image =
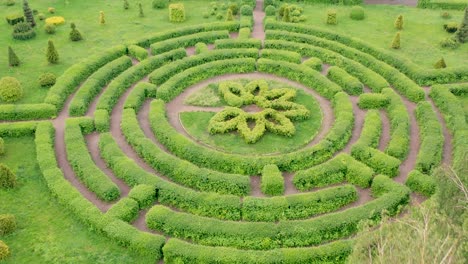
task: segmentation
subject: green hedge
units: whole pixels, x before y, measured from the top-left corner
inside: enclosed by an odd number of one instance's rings
[[[385,94],[375,93],[367,93],[359,95],[359,99],[358,106],[362,109],[375,109],[386,108],[390,102],[390,100]]]
[[[208,46],[205,43],[201,42],[200,42],[195,44],[195,53],[196,55],[206,52],[210,51],[209,50]]]
[[[382,90],[382,94],[386,95],[390,100],[387,109],[388,117],[390,121],[390,135],[391,137],[385,150],[385,153],[401,160],[403,160],[406,158],[409,151],[410,141],[410,131],[409,116],[408,111],[400,96],[396,92],[389,88],[387,88]]]
[[[69,95],[70,95],[75,91],[76,87],[92,74],[94,72],[102,67],[106,64],[122,56],[126,53],[126,45],[118,45],[98,55],[91,56],[67,69],[61,76],[57,78],[55,85],[51,87],[43,103],[45,103],[54,105],[57,109],[57,111],[60,111]]]
[[[264,194],[272,196],[277,195],[282,195],[284,192],[284,179],[282,174],[279,170],[277,166],[273,164],[269,164],[264,167],[262,171],[261,182],[261,190]]]
[[[358,95],[362,93],[363,91],[363,84],[356,78],[347,73],[346,71],[337,66],[332,66],[328,68],[327,76],[328,78],[342,87],[344,91],[351,95]]]
[[[378,148],[381,135],[382,131],[382,121],[379,112],[376,110],[369,110],[366,114],[361,134],[357,143],[366,146],[373,148]]]
[[[0,105],[0,120],[27,120],[42,119],[46,119],[55,118],[57,115],[57,110],[55,106],[50,104],[40,103],[42,104],[6,104]]]
[[[313,69],[314,70],[321,72],[323,69],[322,67],[323,63],[321,59],[314,57],[310,58],[309,58],[304,61],[303,64]],[[269,40],[268,45],[274,45],[276,44],[272,41],[270,41]]]
[[[15,216],[11,214],[0,214],[0,236],[4,236],[13,232],[16,228],[17,227],[16,220]]]
[[[262,48],[260,57],[262,58],[274,60],[278,60],[285,61],[298,64],[301,63],[302,58],[301,58],[300,54],[299,54],[295,52],[283,50],[269,49],[263,49]],[[321,62],[320,65],[321,67]]]
[[[457,96],[464,96],[468,94],[468,83],[460,83],[458,84],[449,84],[445,85],[450,91],[452,93]]]
[[[157,88],[157,86],[150,83],[144,82],[141,82],[137,83],[128,96],[124,104],[124,109],[131,108],[135,110],[136,111],[138,111],[144,102],[146,98],[150,97],[151,93],[155,93]]]
[[[114,218],[119,219],[126,222],[131,222],[137,218],[139,211],[139,206],[138,202],[133,199],[126,197],[125,197],[121,199],[116,203],[106,212],[106,216],[108,216]]]
[[[464,0],[455,1],[451,0],[442,1],[438,0],[439,1],[427,0],[418,0],[418,2],[417,7],[421,8],[436,9],[447,9],[460,10],[464,10],[468,5]]]
[[[86,81],[78,90],[72,100],[69,107],[68,111],[71,116],[80,116],[85,115],[91,102],[99,93],[107,85],[115,78],[124,71],[132,66],[132,62],[130,58],[126,56],[124,56],[110,62],[99,69],[89,77]]]
[[[197,66],[210,62],[214,62],[220,60],[232,59],[239,58],[258,58],[258,49],[237,49],[229,50],[231,49],[223,50],[214,50],[197,55],[187,57],[169,64],[167,64],[157,69],[150,74],[149,77],[150,82],[156,85],[161,85],[172,77],[178,74],[183,72],[188,69]]]
[[[408,175],[408,177],[405,183],[412,191],[420,193],[428,197],[432,196],[435,193],[436,189],[436,182],[435,178],[428,175],[424,174],[417,170],[412,170]]]
[[[212,43],[218,39],[225,39],[229,38],[229,32],[226,30],[222,30],[220,31],[214,31],[194,33],[195,34],[180,36],[182,37],[173,38],[157,42],[151,45],[151,53],[154,55],[158,55],[165,52],[176,49],[181,48],[185,48],[190,46],[194,46],[197,42]]]
[[[202,80],[228,73],[240,73],[253,72],[255,69],[256,60],[252,58],[239,58],[235,59],[227,59],[210,62],[197,66],[193,67],[173,76],[158,88],[157,92],[157,96],[164,101],[170,101],[179,94],[186,88]]]
[[[373,169],[378,173],[384,174],[391,177],[397,176],[399,172],[399,167],[402,162],[398,159],[388,155],[376,149],[371,148],[360,144],[356,144],[352,146],[351,154],[353,157],[367,165]]]
[[[89,190],[93,192],[101,199],[105,201],[112,201],[116,199],[120,196],[120,191],[116,184],[111,181],[95,164],[88,151],[80,126],[71,122],[74,120],[67,120],[65,130],[65,141],[68,161],[76,174]]]
[[[155,202],[156,198],[156,187],[152,185],[142,184],[140,184],[131,189],[128,195],[128,197],[136,201],[137,201],[139,209],[143,209],[147,208],[153,204]]]
[[[151,57],[128,69],[122,73],[114,79],[112,81],[107,88],[100,97],[97,104],[97,109],[104,109],[110,112],[121,96],[126,90],[136,82],[142,79],[156,68],[160,67],[164,64],[172,61],[177,60],[186,56],[185,50],[181,49],[176,49],[157,56]]]
[[[139,61],[146,60],[144,59],[148,58],[148,51],[145,49],[137,45],[129,45],[128,48],[128,53],[131,57],[135,58]]]
[[[96,110],[94,114],[94,119],[96,130],[99,132],[105,132],[109,131],[110,127],[110,119],[109,114],[107,110],[99,109],[100,110]]]
[[[232,49],[247,48],[251,48],[260,49],[262,46],[262,42],[260,39],[250,38],[245,39],[241,39],[237,38],[239,39],[219,39],[214,42],[215,48],[218,49]]]
[[[244,27],[239,29],[239,34],[238,39],[247,39],[251,37],[251,29],[248,27]]]
[[[33,121],[26,121],[24,122],[2,123],[0,123],[0,137],[17,137],[33,135],[35,134],[37,124],[41,122]]]

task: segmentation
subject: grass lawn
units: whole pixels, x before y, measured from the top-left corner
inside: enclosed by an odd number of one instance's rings
[[[13,171],[17,172],[19,186],[11,190],[0,190],[0,214],[7,213],[16,215],[18,228],[15,232],[0,238],[10,246],[11,256],[1,263],[143,263],[154,263],[154,259],[140,256],[132,253],[101,235],[89,230],[72,215],[51,196],[38,167],[34,147],[34,140],[31,136],[21,138],[5,138],[6,155],[0,157],[0,162],[9,166]]]

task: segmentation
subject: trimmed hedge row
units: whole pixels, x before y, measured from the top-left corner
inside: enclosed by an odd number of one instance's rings
[[[91,102],[99,93],[103,88],[107,85],[116,77],[127,69],[132,66],[132,60],[128,56],[124,56],[110,62],[98,70],[89,77],[86,81],[79,89],[76,93],[71,102],[68,111],[71,116],[80,116],[85,115]]]
[[[140,184],[131,189],[128,195],[128,197],[136,201],[138,204],[139,209],[145,209],[149,207],[154,203],[157,198],[156,197],[156,190],[155,186],[144,184]]]
[[[220,31],[215,31],[201,32],[189,35],[185,35],[180,37],[174,38],[169,39],[151,44],[151,54],[155,55],[170,51],[179,48],[183,48],[187,47],[192,46],[199,42],[212,43],[216,40],[221,39],[226,39],[230,38],[228,30],[222,30]]]
[[[351,95],[358,95],[362,93],[363,91],[363,84],[356,78],[347,73],[346,71],[337,66],[331,66],[328,70],[327,76],[328,78],[342,87],[344,91]]]
[[[355,184],[363,188],[369,187],[374,174],[375,174],[373,170],[364,164],[356,160],[348,154],[342,153],[326,162],[302,171],[298,171],[294,177],[293,180],[294,185],[301,191],[309,190],[316,187],[321,187],[343,182],[345,179],[350,183]]]
[[[0,105],[0,120],[25,120],[44,119],[55,118],[57,115],[57,110],[55,106],[50,104],[42,103],[40,104],[8,104]]]
[[[375,109],[386,108],[390,102],[390,100],[385,94],[375,93],[367,93],[359,95],[359,99],[358,106],[362,109]]]
[[[248,27],[243,27],[245,28],[240,28],[239,30],[239,34],[238,39],[246,39],[250,38],[251,34],[251,29]]]
[[[242,204],[242,219],[248,221],[266,221],[271,222],[290,219],[301,219],[308,218],[315,215],[334,211],[358,199],[358,195],[355,187],[351,185],[344,185],[308,193],[303,193],[285,196],[268,198],[250,197],[245,197]]]
[[[57,197],[58,201],[73,212],[80,220],[91,227],[94,231],[103,231],[109,238],[118,243],[127,245],[132,251],[153,256],[157,259],[162,259],[161,249],[165,241],[163,236],[146,233],[138,230],[126,223],[119,220],[119,228],[113,230],[109,227],[116,225],[115,219],[104,217],[103,213],[89,201],[86,199],[67,181],[62,172],[57,166],[54,148],[54,129],[51,122],[42,122],[37,125],[36,135],[35,140],[38,163],[48,187],[52,194]],[[133,232],[123,233],[129,229]]]
[[[262,41],[259,39],[252,38],[248,38],[246,39],[219,39],[214,42],[215,48],[218,49],[230,49],[247,48],[251,48],[260,49],[262,46]]]
[[[387,88],[382,90],[382,94],[386,95],[390,101],[387,107],[387,111],[390,123],[390,131],[391,137],[385,150],[385,153],[401,160],[404,160],[407,156],[409,150],[410,142],[410,131],[409,116],[408,111],[400,96],[396,92],[389,88]]]
[[[116,184],[111,181],[95,164],[89,154],[80,126],[71,121],[75,120],[67,120],[65,128],[65,140],[67,155],[67,159],[76,174],[89,190],[93,192],[101,199],[105,201],[112,201],[116,199],[120,196],[120,191]]]
[[[463,96],[468,94],[468,83],[461,83],[457,84],[451,84],[443,85],[446,87],[450,90],[450,92],[457,96]]]
[[[24,122],[2,123],[0,123],[0,137],[17,137],[33,135],[35,134],[37,124],[42,122],[32,121],[24,121]]]
[[[186,88],[189,86],[211,77],[229,73],[239,73],[254,72],[256,60],[252,58],[238,58],[236,59],[227,59],[210,62],[193,67],[173,76],[158,88],[157,93],[157,97],[167,102],[171,100],[179,94]]]
[[[128,69],[122,73],[114,79],[112,81],[107,88],[100,97],[97,104],[97,109],[104,109],[110,112],[121,96],[128,88],[136,82],[143,78],[155,69],[159,67],[168,62],[180,59],[186,56],[186,53],[184,49],[176,49],[157,56],[151,57]]]
[[[302,58],[301,58],[300,54],[299,54],[295,52],[283,50],[269,49],[263,49],[262,48],[260,57],[262,58],[274,60],[278,60],[285,61],[298,64],[301,63]],[[321,67],[321,62],[320,65]]]
[[[74,92],[77,86],[81,83],[94,72],[106,64],[126,54],[126,45],[118,45],[98,55],[91,56],[67,69],[61,76],[57,78],[55,85],[51,87],[43,103],[45,103],[54,105],[57,109],[57,111],[60,111],[68,96]]]
[[[131,222],[137,218],[139,211],[139,206],[138,202],[130,198],[126,197],[125,197],[121,199],[116,203],[106,212],[106,216],[121,220],[127,222]]]
[[[303,43],[290,42],[285,40],[265,40],[265,48],[270,48],[293,51],[297,52],[304,56],[313,57],[310,59],[318,58],[330,64],[333,64],[343,69],[351,75],[357,78],[375,92],[381,92],[382,89],[390,86],[384,78],[375,72],[359,63],[343,56],[338,53],[317,46],[313,46]],[[318,68],[318,62],[311,62],[305,61],[304,64],[313,63],[309,66],[315,65],[317,66],[316,70],[322,70],[322,67]]]
[[[268,30],[266,33],[268,38],[287,40],[326,48],[339,53],[362,64],[378,73],[388,80],[394,87],[402,93],[409,99],[414,102],[424,100],[425,96],[425,91],[405,75],[396,69],[368,54],[355,49],[341,43],[313,36],[289,31],[275,31]],[[283,29],[288,29],[289,22]]]
[[[157,69],[150,74],[149,77],[150,82],[156,85],[161,85],[172,77],[178,74],[183,72],[188,69],[197,66],[210,62],[221,60],[240,58],[258,58],[258,49],[236,49],[234,50],[226,49],[224,50],[214,50],[197,55],[192,56],[184,58],[175,62],[165,65]]]
[[[261,182],[261,190],[264,194],[272,196],[277,195],[282,195],[284,192],[284,181],[283,176],[281,172],[276,165],[272,164],[269,164],[264,167],[262,171]]]
[[[444,137],[442,133],[442,127],[430,102],[421,102],[417,104],[416,112],[416,118],[419,126],[420,140],[421,144],[416,161],[415,169],[425,174],[430,174],[434,168],[435,168],[441,164],[444,142]]]
[[[347,94],[341,92],[336,94],[333,100],[334,110],[334,114],[336,118],[334,125],[325,138],[315,146],[294,152],[280,155],[264,156],[255,156],[255,158],[245,155],[229,154],[204,147],[179,134],[169,123],[165,114],[165,108],[164,103],[160,100],[156,100],[152,102],[150,112],[150,122],[154,124],[152,128],[156,138],[174,154],[199,166],[213,169],[219,171],[251,175],[260,174],[264,166],[268,164],[275,164],[279,167],[281,171],[293,171],[309,167],[325,161],[331,157],[335,151],[343,148],[351,136],[351,133],[354,122],[354,116],[352,112],[352,105]]]
[[[305,220],[281,221],[277,223],[257,222],[244,222],[224,221],[177,212],[173,211],[166,207],[157,205],[150,209],[146,216],[147,226],[151,229],[161,231],[175,238],[189,239],[196,243],[211,246],[227,246],[242,249],[271,249],[281,247],[302,247],[320,244],[331,240],[340,239],[356,233],[360,222],[367,219],[380,220],[382,210],[387,210],[390,216],[396,214],[401,206],[408,203],[410,191],[407,187],[394,182],[386,176],[380,175],[375,177],[372,187],[373,194],[378,198],[358,207]]]
[[[209,50],[208,46],[204,43],[202,42],[200,42],[195,44],[195,54],[198,54],[196,55],[206,52],[210,51]]]
[[[405,183],[412,191],[420,193],[428,197],[432,196],[435,193],[436,189],[436,180],[432,177],[426,174],[424,174],[417,170],[412,170],[408,175],[408,177]]]
[[[148,51],[145,49],[137,45],[129,45],[128,48],[128,53],[131,57],[135,58],[139,61],[146,60],[144,59],[148,58]]]
[[[242,250],[225,247],[212,247],[194,244],[177,239],[170,239],[163,248],[164,261],[167,263],[208,263],[231,264],[246,264],[257,263],[268,264],[291,263],[305,264],[312,263],[336,263],[334,264],[344,263],[348,255],[352,253],[353,242],[349,240],[335,242],[317,247],[309,248],[289,248],[264,251]]]
[[[108,111],[103,109],[98,109],[100,110],[96,110],[94,114],[94,121],[95,127],[98,132],[105,132],[109,131],[110,127],[110,118],[109,113]]]
[[[373,56],[377,59],[389,64],[405,74],[420,85],[430,85],[440,83],[460,82],[458,81],[468,80],[468,65],[453,67],[442,69],[426,69],[413,62],[409,59],[395,54],[391,51],[376,47],[361,40],[341,34],[320,28],[308,25],[287,23],[278,22],[273,20],[268,20],[265,27],[267,29],[274,29],[299,32],[300,33],[312,35],[327,39],[344,44],[345,46],[353,48]],[[356,57],[362,55],[355,53]]]
[[[366,114],[361,134],[357,144],[361,144],[373,148],[378,148],[382,130],[382,122],[380,114],[377,110],[369,110]]]
[[[136,111],[138,111],[144,102],[146,98],[151,97],[150,95],[156,93],[157,87],[157,86],[147,82],[140,82],[138,83],[137,83],[128,96],[124,104],[124,109],[131,108],[135,110]]]
[[[371,148],[367,146],[359,144],[356,144],[352,146],[351,155],[360,161],[367,165],[373,169],[378,173],[384,174],[391,177],[397,176],[399,172],[399,167],[402,162],[398,159],[388,155],[376,149]]]
[[[156,145],[150,139],[146,138],[140,127],[135,113],[133,109],[124,109],[121,126],[123,133],[128,141],[134,148],[137,153],[150,165],[155,169],[176,182],[201,191],[216,192],[223,194],[245,195],[250,192],[250,181],[249,177],[237,174],[230,174],[222,173],[198,167],[190,162],[180,159],[167,153]],[[151,124],[156,120],[150,120]]]
[[[457,1],[441,1],[423,0],[419,0],[417,6],[417,7],[421,8],[438,9],[449,9],[460,10],[464,10],[468,5],[465,1],[461,0]]]
[[[314,70],[321,72],[323,69],[322,70],[322,65],[323,63],[321,59],[314,57],[310,58],[309,58],[302,63],[302,64],[307,66],[313,69]],[[274,45],[275,43],[272,41],[268,41],[269,46],[270,45]]]

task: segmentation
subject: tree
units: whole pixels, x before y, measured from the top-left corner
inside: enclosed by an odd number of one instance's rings
[[[143,8],[141,3],[139,3],[139,15],[140,17],[144,17],[144,15]]]
[[[13,67],[18,66],[20,65],[20,61],[19,59],[11,47],[9,45],[8,49],[9,61],[9,66]]]
[[[400,32],[397,32],[392,42],[391,47],[394,49],[399,49],[400,47]]]
[[[395,21],[395,23],[394,24],[396,29],[401,30],[403,29],[403,16],[401,15],[399,15]]]
[[[128,0],[124,0],[124,2],[123,6],[125,10],[129,9],[129,5]]]
[[[233,14],[231,9],[229,9],[227,10],[226,21],[232,21],[233,19]]]
[[[34,16],[32,10],[31,10],[27,1],[28,0],[24,0],[23,3],[23,7],[24,15],[26,19],[26,21],[32,26],[30,27],[35,27],[36,25],[34,18]]]
[[[284,22],[289,22],[291,21],[290,16],[290,8],[288,7],[287,6],[284,10],[284,14],[282,20]]]
[[[70,33],[70,39],[73,41],[77,41],[82,40],[82,36],[80,32],[76,29],[76,25],[73,23],[71,23],[71,29],[72,29]]]
[[[435,62],[434,68],[438,69],[442,68],[446,68],[447,67],[445,62],[444,58],[439,59],[436,63]]]
[[[14,188],[16,185],[16,176],[6,165],[2,164],[0,164],[0,188]]]
[[[47,52],[46,56],[49,63],[54,64],[58,63],[59,57],[59,55],[56,49],[55,48],[54,44],[51,39],[50,41],[49,39],[48,44]]]
[[[105,18],[104,12],[102,11],[100,11],[100,15],[99,20],[101,25],[104,25],[106,23]]]
[[[468,42],[468,8],[465,8],[465,11],[463,20],[460,25],[459,28],[455,34],[455,37],[459,42],[464,43]]]

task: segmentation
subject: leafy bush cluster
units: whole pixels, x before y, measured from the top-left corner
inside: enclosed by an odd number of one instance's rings
[[[262,49],[261,52],[260,57],[262,58],[274,60],[280,60],[298,64],[301,63],[301,55],[295,52],[283,50],[269,49]]]
[[[359,6],[354,6],[351,8],[350,17],[351,19],[356,20],[363,20],[365,17],[365,12],[363,7]]]
[[[15,24],[14,27],[12,35],[14,39],[21,40],[26,40],[34,38],[36,36],[36,32],[34,30],[28,22],[19,22]]]
[[[17,101],[21,99],[23,95],[23,90],[19,81],[16,78],[7,76],[0,79],[0,99],[5,102],[13,102]]]
[[[180,48],[184,47],[193,46],[198,42],[211,43],[218,39],[225,39],[229,38],[229,34],[227,30],[222,30],[218,31],[213,31],[201,32],[169,39],[157,42],[151,45],[151,51],[153,55],[161,54],[161,53],[176,49],[176,48]]]
[[[404,104],[401,98],[396,92],[389,88],[382,89],[382,94],[386,95],[390,101],[387,107],[387,111],[390,122],[390,135],[391,137],[385,150],[385,153],[397,158],[401,160],[404,160],[408,154],[410,142],[410,130],[409,117],[407,109]]]
[[[185,21],[185,9],[183,4],[181,3],[178,3],[174,4],[170,4],[169,7],[169,20],[172,22],[181,22]]]
[[[5,17],[8,24],[13,25],[18,24],[16,23],[24,22],[24,15],[20,13],[12,13],[14,14],[10,14]]]
[[[266,166],[265,166],[262,171],[261,182],[261,189],[264,194],[272,196],[277,195],[282,195],[284,192],[284,181],[282,173],[281,173],[276,165],[271,164]]]
[[[331,66],[328,70],[327,77],[342,87],[344,91],[351,95],[358,95],[362,93],[363,89],[363,84],[356,78],[347,73],[346,71],[342,69],[337,66]]]
[[[0,241],[0,261],[6,259],[9,255],[10,257],[10,253],[9,248],[1,239]]]
[[[16,220],[15,216],[10,214],[1,214],[0,217],[0,236],[4,236],[13,232],[16,228],[17,227]]]
[[[412,170],[408,175],[408,177],[405,183],[412,191],[418,192],[428,197],[432,196],[435,193],[436,189],[436,181],[435,177],[432,177],[426,174],[424,174],[417,170]]]
[[[131,91],[124,104],[124,109],[131,108],[135,110],[136,112],[139,110],[143,103],[146,98],[151,97],[155,97],[157,86],[147,82],[140,82],[135,85],[135,86],[132,91]]]
[[[322,71],[322,67],[323,63],[321,59],[315,57],[311,57],[304,61],[302,64],[307,66],[314,70],[321,72]],[[272,44],[270,41],[268,44]]]
[[[373,169],[378,173],[393,177],[398,175],[401,162],[400,160],[384,153],[376,149],[371,148],[360,144],[356,144],[352,146],[351,154],[353,157],[367,165]]]
[[[285,3],[278,7],[278,19],[284,22],[288,22],[297,23],[306,21],[306,17],[303,13],[303,8],[293,4],[287,4]]]
[[[376,93],[364,93],[359,96],[359,100],[358,105],[361,109],[373,109],[386,108],[390,102],[389,98],[384,94]]]
[[[38,80],[40,86],[43,87],[48,87],[53,86],[56,82],[56,76],[52,73],[45,73],[41,75]]]
[[[140,61],[145,60],[148,56],[148,51],[145,49],[137,45],[129,45],[128,48],[128,54],[133,57],[139,60]]]

